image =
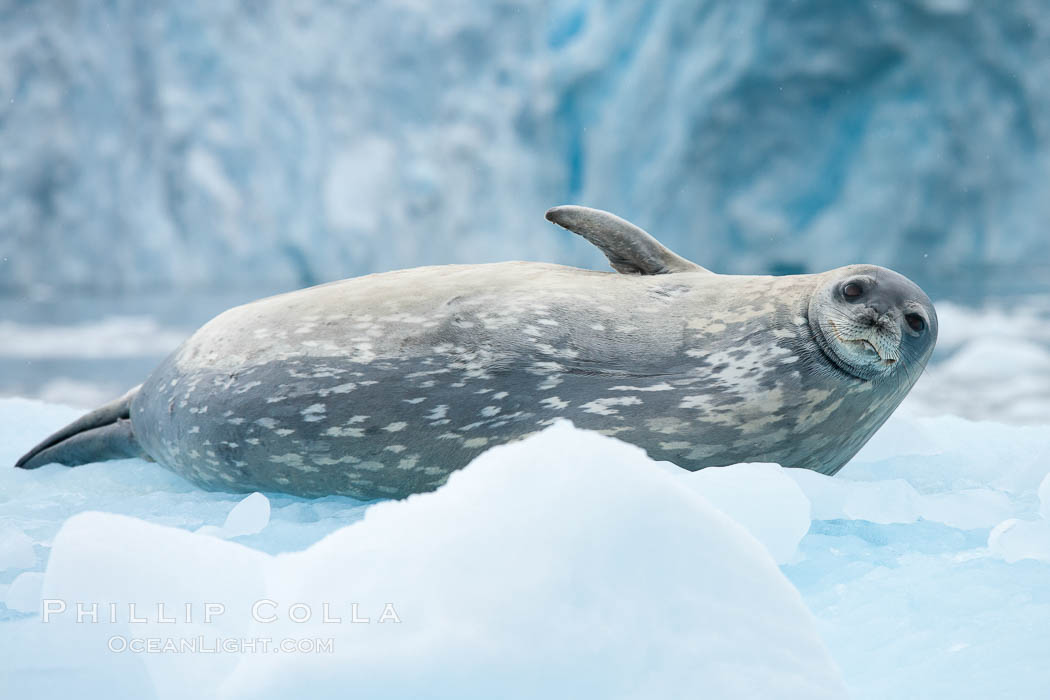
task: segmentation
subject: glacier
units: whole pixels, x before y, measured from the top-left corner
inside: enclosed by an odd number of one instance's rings
[[[1050,94],[1043,79],[1050,56],[1050,15],[1037,0],[1000,5],[962,0],[889,0],[873,3],[682,0],[637,3],[585,0],[423,2],[419,0],[275,3],[190,0],[178,3],[9,2],[0,13],[0,290],[18,294],[233,288],[257,284],[276,291],[368,272],[424,264],[528,258],[604,268],[600,255],[542,220],[546,207],[571,201],[612,210],[639,223],[682,254],[720,272],[738,273],[816,271],[858,261],[888,265],[919,281],[934,297],[977,297],[994,291],[1046,288],[1050,273],[1049,201],[1042,190],[1050,171]]]

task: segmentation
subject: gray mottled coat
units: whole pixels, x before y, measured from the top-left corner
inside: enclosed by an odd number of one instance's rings
[[[560,418],[643,447],[653,457],[691,469],[759,460],[834,474],[859,450],[902,400],[927,361],[936,337],[936,315],[921,289],[896,273],[871,266],[853,266],[819,274],[782,277],[717,275],[673,254],[643,231],[610,214],[578,207],[552,209],[547,217],[599,245],[619,274],[524,262],[420,268],[365,276],[268,298],[226,311],[200,329],[153,372],[141,387],[55,433],[23,457],[16,466],[32,468],[51,461],[72,465],[125,456],[146,456],[203,486],[217,489],[279,491],[308,496],[344,494],[363,499],[400,496],[434,489],[486,448],[527,436]]]
[[[310,496],[338,493],[366,499],[432,490],[487,447],[523,437],[560,417],[644,447],[651,456],[690,468],[762,460],[834,473],[861,447],[901,401],[908,386],[889,392],[828,369],[809,333],[807,303],[819,276],[744,277],[695,272],[650,276],[594,272],[544,264],[502,264],[424,268],[362,277],[271,298],[230,310],[206,325],[155,371],[132,403],[133,426],[141,443],[156,460],[192,480],[211,487],[287,491]]]

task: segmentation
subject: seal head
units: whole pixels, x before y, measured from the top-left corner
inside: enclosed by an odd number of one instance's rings
[[[817,344],[833,366],[847,375],[863,381],[880,381],[903,376],[914,379],[913,373],[922,370],[933,351],[938,333],[937,317],[932,303],[926,294],[913,282],[892,270],[872,265],[853,265],[826,272],[826,279],[813,291],[809,306],[809,323]]]

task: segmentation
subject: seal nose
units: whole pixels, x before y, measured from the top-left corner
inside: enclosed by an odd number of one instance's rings
[[[881,316],[889,311],[890,305],[887,300],[880,298],[871,298],[868,303],[867,306]]]

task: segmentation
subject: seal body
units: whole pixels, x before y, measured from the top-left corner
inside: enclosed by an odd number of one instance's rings
[[[568,206],[550,211],[548,217],[599,245],[619,274],[524,262],[420,268],[365,276],[271,297],[229,310],[202,327],[156,369],[141,387],[59,431],[22,458],[17,466],[31,468],[52,461],[73,464],[136,455],[150,458],[204,487],[240,491],[277,491],[311,497],[338,493],[361,499],[399,497],[435,489],[485,449],[532,434],[560,418],[643,447],[651,457],[691,469],[759,461],[835,474],[893,412],[922,371],[936,340],[936,315],[922,291],[900,275],[876,266],[851,266],[819,274],[778,277],[717,275],[671,253],[642,230],[604,212]]]
[[[488,447],[520,438],[560,418],[642,446],[653,458],[671,461],[688,469],[760,460],[834,473],[864,444],[902,399],[907,387],[888,387],[806,368],[819,362],[808,322],[808,301],[819,276],[746,277],[691,273],[656,276],[628,276],[531,263],[502,264],[426,268],[368,276],[266,299],[227,311],[202,328],[155,371],[132,401],[131,419],[139,441],[155,460],[193,481],[212,488],[290,492],[306,496],[345,494],[358,498],[395,497],[433,489]]]

